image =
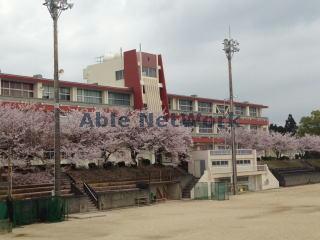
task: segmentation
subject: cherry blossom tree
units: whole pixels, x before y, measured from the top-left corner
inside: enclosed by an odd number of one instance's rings
[[[277,158],[281,157],[282,154],[286,152],[290,153],[296,150],[298,146],[297,139],[289,134],[282,134],[274,132],[269,133],[269,132],[259,130],[255,131],[251,131],[243,128],[236,128],[236,142],[239,148],[246,148],[253,149],[257,150],[258,154],[265,152],[270,149],[277,155]],[[231,141],[231,137],[228,131],[221,132],[221,136],[225,138],[229,145]]]
[[[315,152],[320,152],[320,137],[318,136],[306,134],[306,135],[297,139],[297,149],[302,156],[305,156],[305,153],[314,151]]]
[[[275,153],[278,159],[279,158],[280,158],[283,153],[289,153],[297,149],[297,142],[295,137],[293,137],[289,134],[284,134],[284,135],[279,133],[273,132],[271,135],[270,144],[271,142],[271,148]]]
[[[0,111],[0,155],[3,160],[11,160],[16,165],[31,165],[31,160],[36,157],[43,160],[43,155],[51,130],[53,121],[52,114],[46,112],[42,109],[34,105],[24,105],[14,106],[1,104]]]

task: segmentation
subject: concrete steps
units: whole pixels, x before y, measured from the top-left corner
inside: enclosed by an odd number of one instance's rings
[[[199,180],[198,178],[192,178],[192,180],[185,186],[186,187],[182,189],[182,198],[185,199],[190,199],[191,197],[191,191],[192,189],[196,184]]]

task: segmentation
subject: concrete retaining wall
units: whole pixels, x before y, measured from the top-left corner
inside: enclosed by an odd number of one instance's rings
[[[88,204],[86,196],[74,196],[70,197],[66,197],[66,198],[68,205],[68,212],[69,214],[78,213],[88,212]]]
[[[99,194],[98,200],[99,204],[99,208],[100,210],[104,210],[123,207],[132,206],[136,205],[136,199],[142,197],[147,197],[149,200],[149,191],[147,190],[136,190],[134,191],[126,191],[107,193],[103,193]]]
[[[292,186],[309,184],[314,183],[320,183],[320,172],[309,172],[307,173],[292,174],[284,175],[282,176],[284,180],[284,186]]]

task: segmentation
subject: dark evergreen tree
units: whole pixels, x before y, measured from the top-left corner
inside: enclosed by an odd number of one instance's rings
[[[276,124],[272,124],[269,126],[269,130],[275,132],[279,133],[284,134],[286,133],[285,128],[282,126],[277,126]]]
[[[292,136],[296,134],[298,127],[292,115],[293,114],[289,114],[288,119],[287,119],[284,127],[279,125],[279,126],[275,124],[270,124],[269,129],[271,131],[283,134],[283,135],[288,133],[292,135]]]
[[[298,127],[292,115],[293,114],[289,114],[288,119],[286,121],[285,128],[284,126],[285,133],[288,133],[292,135],[292,136],[296,134]]]

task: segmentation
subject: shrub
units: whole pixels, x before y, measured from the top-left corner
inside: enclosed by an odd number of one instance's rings
[[[108,161],[104,163],[103,164],[103,168],[106,169],[110,169],[114,166],[113,162]]]
[[[121,161],[117,163],[117,166],[121,168],[126,166],[124,161]]]
[[[144,189],[144,190],[149,188],[149,187],[148,183],[144,182],[137,182],[136,187],[140,189]]]
[[[89,169],[97,169],[97,167],[96,163],[89,163],[88,165]]]
[[[141,162],[140,162],[142,166],[147,166],[151,165],[151,161],[148,159],[142,159]]]
[[[263,156],[262,155],[261,160],[267,161],[276,160],[276,157],[268,156]]]

